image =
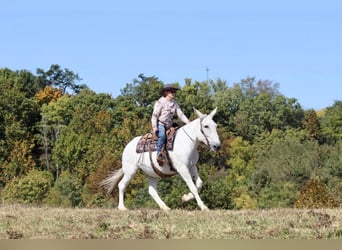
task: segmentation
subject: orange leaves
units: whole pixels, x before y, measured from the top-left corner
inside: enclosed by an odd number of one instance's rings
[[[298,199],[295,203],[294,206],[296,208],[323,208],[321,207],[329,208],[336,207],[338,206],[333,196],[330,194],[325,185],[322,181],[315,179],[311,179],[306,182],[306,183],[302,190]]]
[[[61,89],[54,88],[50,86],[46,86],[44,89],[44,90],[39,91],[35,94],[35,98],[40,105],[44,104],[48,104],[52,102],[56,102],[63,94]]]

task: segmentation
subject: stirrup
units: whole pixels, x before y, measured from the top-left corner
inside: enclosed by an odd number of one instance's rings
[[[163,166],[165,162],[165,157],[164,157],[162,152],[161,151],[157,157],[157,161],[160,166]]]

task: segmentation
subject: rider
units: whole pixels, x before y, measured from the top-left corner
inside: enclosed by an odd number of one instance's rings
[[[152,126],[153,132],[157,135],[158,139],[157,150],[157,160],[160,166],[164,165],[165,159],[161,153],[165,142],[166,142],[166,130],[172,126],[172,119],[176,113],[180,120],[186,124],[190,122],[189,120],[183,112],[178,104],[174,99],[175,93],[180,89],[174,84],[165,84],[160,93],[161,96],[154,106],[151,122],[152,122]]]

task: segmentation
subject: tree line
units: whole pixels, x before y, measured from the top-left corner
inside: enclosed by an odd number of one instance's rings
[[[47,70],[37,69],[36,74],[23,70],[0,69],[0,194],[2,203],[18,203],[70,207],[115,207],[117,200],[117,190],[109,198],[98,184],[109,172],[121,167],[121,154],[125,145],[135,136],[145,134],[151,130],[150,120],[154,102],[158,99],[163,83],[158,77],[141,74],[123,88],[117,97],[102,93],[96,93],[85,85],[78,74],[54,64]],[[319,111],[311,109],[304,110],[296,98],[289,98],[280,93],[279,84],[268,80],[258,80],[254,77],[248,77],[229,86],[225,80],[195,81],[189,78],[184,80],[176,97],[185,114],[191,119],[195,118],[193,106],[206,114],[216,107],[218,111],[215,117],[222,146],[218,153],[210,153],[204,146],[200,148],[199,171],[204,184],[200,194],[204,202],[212,209],[258,209],[285,207],[339,207],[342,203],[342,101],[336,100],[333,105]],[[161,196],[171,208],[197,209],[195,202],[182,203],[181,195],[188,190],[180,177],[161,180],[158,188]],[[148,194],[146,178],[140,172],[130,184],[126,193],[126,205],[131,208],[144,207],[157,208]]]

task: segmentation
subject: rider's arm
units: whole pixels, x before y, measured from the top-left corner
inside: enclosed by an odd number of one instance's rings
[[[151,120],[152,126],[153,131],[156,132],[158,129],[158,122],[160,114],[161,114],[162,104],[160,101],[157,101],[154,106],[154,107]]]

